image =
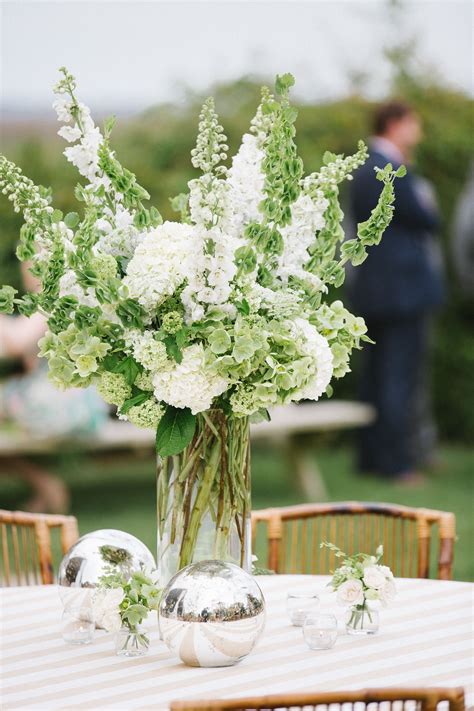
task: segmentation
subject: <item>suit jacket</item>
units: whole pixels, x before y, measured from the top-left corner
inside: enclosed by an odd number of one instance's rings
[[[439,222],[437,209],[421,199],[417,193],[415,175],[408,169],[406,177],[395,180],[395,208],[392,221],[385,233],[380,244],[368,248],[369,257],[355,270],[350,291],[351,300],[358,312],[367,317],[376,317],[409,315],[433,309],[443,301],[443,282],[441,270],[432,257],[434,234]],[[375,150],[365,164],[355,172],[350,195],[353,219],[358,223],[366,220],[377,203],[383,184],[375,178],[374,166],[383,167],[389,160]]]

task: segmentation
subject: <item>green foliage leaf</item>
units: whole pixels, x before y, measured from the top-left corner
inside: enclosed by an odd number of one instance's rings
[[[289,90],[295,83],[295,79],[291,73],[284,73],[286,74],[276,76],[275,85],[275,93],[280,96],[286,96]]]
[[[165,345],[168,357],[176,361],[174,362],[181,363],[182,361],[182,352],[180,347],[175,336],[170,335],[166,337],[163,341]]]
[[[250,415],[249,419],[251,424],[257,424],[263,422],[271,422],[271,417],[269,411],[266,409],[261,409]]]
[[[134,383],[137,376],[142,370],[140,366],[135,361],[132,356],[128,356],[121,360],[117,363],[111,368],[111,372],[119,373],[123,374],[129,385],[132,386]],[[104,366],[105,364],[107,359],[105,359]]]
[[[328,165],[333,162],[337,159],[337,155],[334,153],[326,150],[323,156],[323,161],[324,165]]]
[[[116,117],[114,116],[109,116],[104,122],[104,134],[106,138],[109,138],[114,126],[116,121]]]
[[[80,220],[79,214],[76,212],[70,212],[64,217],[64,221],[67,227],[71,229],[72,229],[77,226]]]
[[[168,405],[165,412],[158,425],[156,435],[156,450],[159,455],[163,457],[179,454],[192,440],[195,431],[196,423],[196,416],[192,414],[188,408],[181,409]]]
[[[244,315],[249,315],[250,313],[250,307],[248,302],[245,298],[239,302],[235,302],[236,307],[239,312],[240,313]]]
[[[61,221],[63,217],[63,215],[62,211],[58,209],[54,209],[51,215],[51,219],[53,223],[57,223]]]
[[[140,393],[126,400],[120,408],[120,414],[126,414],[132,407],[140,405],[150,398],[150,393],[140,392]]]

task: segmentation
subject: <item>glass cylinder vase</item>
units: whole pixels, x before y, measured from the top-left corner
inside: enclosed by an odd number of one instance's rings
[[[368,635],[377,634],[379,627],[379,612],[368,604],[366,601],[362,604],[353,606],[349,608],[346,618],[346,630],[349,635]]]
[[[214,409],[198,415],[195,433],[191,444],[179,455],[158,459],[157,476],[157,557],[159,584],[164,586],[177,572],[186,566],[202,560],[215,559],[235,563],[251,573],[250,486],[250,450],[248,418],[237,418],[227,415],[220,410]]]
[[[115,651],[118,656],[134,657],[138,657],[146,655],[149,649],[149,638],[141,627],[130,628],[126,626],[122,626],[115,634]]]

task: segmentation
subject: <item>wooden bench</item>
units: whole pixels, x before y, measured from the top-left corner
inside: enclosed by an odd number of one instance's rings
[[[154,433],[111,418],[97,433],[86,437],[64,438],[35,438],[31,434],[12,428],[0,429],[0,473],[13,473],[29,483],[36,495],[29,503],[29,509],[60,513],[67,510],[69,502],[69,493],[63,481],[40,466],[31,462],[28,457],[54,454],[60,451],[102,452],[113,451],[142,451],[154,448]],[[336,400],[274,408],[271,421],[252,425],[251,430],[252,441],[268,440],[283,450],[288,460],[290,476],[294,474],[303,494],[310,501],[323,501],[326,497],[324,482],[314,457],[314,443],[309,436],[319,432],[338,431],[366,426],[375,419],[374,409],[362,403]]]

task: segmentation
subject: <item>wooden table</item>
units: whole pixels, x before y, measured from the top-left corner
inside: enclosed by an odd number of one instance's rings
[[[307,648],[300,629],[290,626],[286,613],[286,594],[289,589],[317,591],[321,597],[321,611],[335,612],[342,624],[344,609],[335,605],[334,597],[325,586],[329,578],[316,576],[281,576],[258,577],[267,602],[267,622],[265,632],[253,653],[235,667],[216,669],[188,668],[172,657],[159,638],[153,619],[152,643],[148,656],[136,660],[114,656],[112,637],[100,631],[90,646],[76,647],[65,645],[60,636],[61,603],[55,586],[4,589],[0,590],[1,630],[1,711],[16,709],[50,711],[84,709],[95,711],[166,710],[172,700],[207,698],[213,699],[249,695],[390,686],[465,686],[468,706],[473,700],[471,640],[473,585],[468,583],[404,579],[397,581],[398,595],[392,606],[381,612],[381,627],[378,635],[364,638],[340,635],[333,650],[312,651]]]

